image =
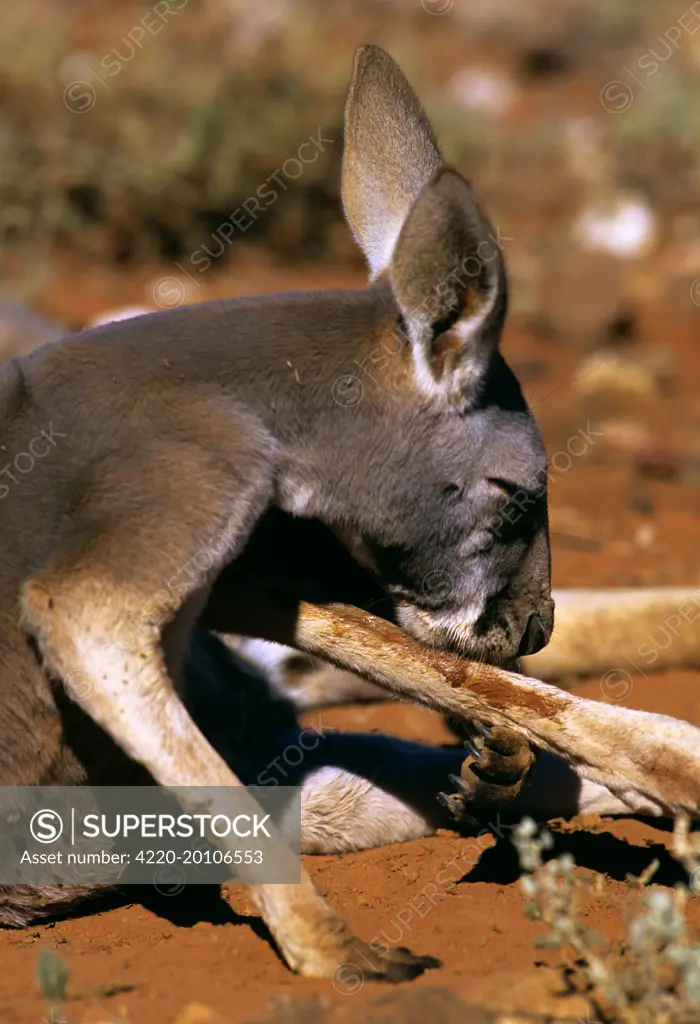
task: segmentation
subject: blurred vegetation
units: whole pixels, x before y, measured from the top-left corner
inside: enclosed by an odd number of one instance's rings
[[[150,3],[73,0],[25,0],[4,11],[0,48],[0,249],[29,246],[38,265],[44,248],[58,241],[106,260],[136,262],[191,253],[317,131],[334,141],[279,193],[279,198],[238,237],[261,237],[281,255],[348,257],[352,250],[341,222],[338,197],[343,99],[355,45],[370,40],[389,48],[419,89],[450,156],[476,178],[495,215],[510,206],[538,204],[554,211],[567,200],[567,153],[562,141],[566,119],[587,116],[599,121],[611,183],[633,180],[662,202],[687,203],[697,199],[700,133],[695,100],[700,82],[700,33],[683,28],[666,59],[651,76],[649,50],[662,55],[669,49],[666,35],[686,10],[686,3],[653,3],[649,0],[398,0],[267,0],[257,5],[239,0],[162,0]],[[515,108],[502,116],[477,108],[452,85],[461,69],[476,65],[498,68],[515,83]],[[616,79],[631,83],[633,102],[623,112],[606,110],[599,97],[605,84]]]

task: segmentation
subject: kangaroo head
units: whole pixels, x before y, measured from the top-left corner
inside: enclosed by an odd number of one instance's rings
[[[402,72],[382,50],[368,45],[357,53],[346,109],[342,186],[346,217],[369,265],[373,315],[368,340],[355,341],[352,375],[365,381],[366,395],[351,417],[325,416],[323,438],[326,443],[323,508],[312,512],[331,526],[394,599],[397,621],[412,635],[426,643],[501,664],[540,649],[550,638],[553,622],[546,495],[546,456],[540,434],[518,384],[498,350],[507,304],[506,276],[497,232],[474,197],[470,184],[454,169],[444,164],[428,119]]]

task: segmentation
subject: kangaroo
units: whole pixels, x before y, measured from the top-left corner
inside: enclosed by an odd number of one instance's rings
[[[428,644],[452,644],[480,659],[502,663],[545,644],[552,627],[543,447],[539,431],[497,346],[506,308],[505,271],[496,233],[459,172],[444,166],[430,125],[400,70],[383,51],[368,46],[357,54],[346,110],[343,195],[347,217],[370,263],[371,281],[365,289],[215,302],[108,323],[9,362],[0,374],[0,410],[10,465],[0,512],[6,546],[3,562],[1,719],[7,723],[0,758],[0,782],[36,784],[98,781],[87,752],[73,749],[57,689],[87,675],[93,681],[79,708],[133,761],[164,787],[237,786],[240,781],[197,728],[182,701],[184,656],[191,627],[206,614],[212,587],[224,567],[237,561],[255,525],[270,507],[316,520],[341,533],[356,555],[369,561],[403,628]],[[307,976],[328,976],[350,958],[362,958],[366,973],[399,980],[434,962],[404,951],[375,952],[355,938],[303,874],[300,885],[256,885],[250,891],[289,966]],[[487,528],[515,488],[534,496],[518,527],[492,539]],[[363,375],[367,394],[358,407],[348,403],[347,379]],[[226,631],[237,633],[238,612],[251,612],[248,596],[242,610],[232,601]],[[33,456],[31,472],[13,471],[25,450]],[[27,729],[43,737],[38,751],[26,748]],[[110,761],[98,780],[124,779]]]
[[[0,494],[2,534],[0,722],[0,784],[121,784],[139,769],[165,788],[190,787],[182,808],[202,811],[195,787],[234,787],[243,784],[186,710],[187,654],[193,627],[290,643],[443,711],[514,728],[547,749],[582,759],[597,784],[630,774],[629,790],[671,807],[697,804],[691,749],[700,734],[684,724],[645,716],[657,756],[670,744],[671,776],[655,786],[628,748],[639,719],[615,718],[501,668],[545,646],[552,629],[544,448],[536,424],[498,347],[506,309],[506,277],[497,234],[463,176],[443,163],[431,127],[404,76],[383,50],[366,46],[357,53],[346,108],[342,191],[346,215],[370,266],[366,289],[215,302],[109,323],[8,362],[0,375],[0,418],[8,459]],[[377,950],[353,936],[303,872],[300,885],[256,884],[250,892],[288,965],[305,976],[326,977],[348,962],[360,965],[365,976],[399,981],[434,965],[435,959],[402,949]],[[312,520],[331,530],[374,581],[399,626],[341,604],[315,605],[287,579],[281,596],[244,554],[258,526],[277,514]],[[600,726],[600,735],[583,744],[582,733]],[[75,701],[75,680],[91,681]],[[334,600],[347,600],[341,579]],[[89,721],[98,739],[85,742]]]

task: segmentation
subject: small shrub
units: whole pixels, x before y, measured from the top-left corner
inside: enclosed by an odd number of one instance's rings
[[[678,884],[673,890],[654,888],[645,891],[642,907],[622,929],[620,942],[614,946],[606,942],[584,923],[580,915],[580,898],[583,892],[590,893],[592,887],[577,874],[574,858],[568,853],[544,863],[543,853],[552,847],[552,835],[545,830],[540,831],[531,819],[525,818],[512,833],[523,873],[521,884],[526,897],[525,914],[546,924],[548,929],[538,941],[537,945],[572,951],[574,955],[572,970],[590,991],[597,1013],[605,1013],[606,1019],[632,1024],[695,1024],[700,1018],[700,944],[689,937],[685,911],[690,887]],[[687,819],[679,818],[675,828],[673,854],[689,872],[692,888],[700,879],[700,837],[689,835]],[[645,889],[657,864],[632,883]]]

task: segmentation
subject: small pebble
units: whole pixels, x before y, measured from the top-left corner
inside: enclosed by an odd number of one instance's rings
[[[483,113],[495,117],[502,117],[509,113],[517,97],[517,88],[510,76],[497,69],[484,66],[469,66],[461,69],[454,74],[448,84],[447,89],[450,96],[455,102],[468,109],[478,110]]]
[[[656,215],[648,203],[640,197],[629,195],[619,195],[591,204],[582,211],[573,228],[574,239],[585,249],[605,252],[620,259],[634,259],[647,255],[655,249],[658,242],[659,230]]]
[[[217,1013],[211,1008],[201,1003],[193,1002],[186,1006],[175,1018],[173,1024],[225,1024],[223,1017]]]
[[[611,391],[639,397],[650,397],[662,391],[671,376],[671,368],[665,353],[653,351],[629,353],[621,351],[601,350],[592,353],[579,364],[573,379],[573,387],[583,395],[605,391]]]
[[[655,526],[647,523],[637,529],[634,536],[635,543],[639,548],[646,549],[652,546],[657,537],[657,531]]]
[[[604,443],[625,453],[637,453],[649,446],[652,438],[649,429],[640,421],[629,419],[609,419],[602,421],[597,429],[603,434]]]

